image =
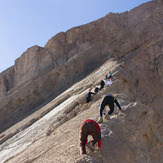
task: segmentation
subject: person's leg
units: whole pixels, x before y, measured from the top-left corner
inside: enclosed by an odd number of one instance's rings
[[[113,102],[109,104],[110,110],[108,113],[110,116],[114,111],[114,102]]]
[[[90,123],[89,126],[89,131],[90,133],[89,134],[91,135],[93,139],[92,140],[88,142],[87,147],[92,151],[94,151],[94,145],[99,141],[101,137],[99,136],[101,136],[100,132],[99,134],[95,124],[94,123]]]
[[[89,95],[86,99],[86,103],[90,102],[90,97]]]
[[[88,134],[87,129],[87,124],[83,124],[83,125],[80,130],[80,154],[86,154],[86,150],[85,146],[87,141]]]
[[[102,82],[100,85],[100,90],[104,88],[104,84]]]
[[[93,133],[92,134],[93,140],[89,141],[92,142],[93,147],[100,139],[100,137],[98,131]]]
[[[106,106],[104,101],[103,100],[100,106],[100,117],[102,117],[103,113],[103,111],[105,107]]]
[[[103,121],[103,111],[105,107],[107,104],[107,102],[105,98],[103,98],[103,99],[100,106],[100,110],[99,113],[100,111],[100,116],[97,122],[100,123],[104,122]]]
[[[104,87],[104,85],[102,85],[101,89],[105,88]]]
[[[99,90],[103,89],[102,88],[101,84],[100,86],[100,89]]]

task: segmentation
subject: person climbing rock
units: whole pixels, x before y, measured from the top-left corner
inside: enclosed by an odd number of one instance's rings
[[[108,79],[111,79],[112,78],[112,74],[110,70],[109,72],[109,76]]]
[[[83,155],[81,154],[86,154],[86,146],[92,151],[94,151],[94,146],[97,142],[98,149],[100,149],[101,145],[101,131],[100,127],[96,121],[92,119],[88,119],[86,120],[81,123],[80,132],[80,154]],[[93,139],[94,140],[92,140],[88,142],[87,137],[89,136],[87,135],[91,135]]]
[[[106,75],[104,79],[104,82],[107,87],[108,85],[108,76]]]
[[[110,109],[110,111],[105,115],[106,119],[109,119],[110,115],[114,112],[114,104],[115,102],[118,107],[120,111],[122,111],[121,107],[117,100],[116,99],[113,95],[109,94],[110,95],[106,95],[104,96],[100,105],[100,116],[98,122],[98,123],[102,123],[103,121],[103,116],[102,118],[103,114],[103,111],[106,105],[107,106],[108,105]]]
[[[97,85],[94,90],[94,92],[96,95],[99,91],[99,87]]]
[[[94,95],[96,94],[90,91],[92,90],[89,90],[86,97],[86,103],[90,102],[91,101],[91,97],[92,93]]]
[[[111,87],[112,83],[113,83],[111,79],[112,78],[108,79],[108,86]]]
[[[101,79],[100,86],[100,90],[104,88],[105,82],[102,80]]]

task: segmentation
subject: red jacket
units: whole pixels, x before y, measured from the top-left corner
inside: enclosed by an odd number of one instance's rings
[[[84,121],[80,124],[83,124],[87,122],[91,122],[95,124],[98,132],[100,135],[100,139],[97,143],[98,148],[100,149],[101,145],[101,131],[100,127],[97,122],[91,119],[88,119]]]

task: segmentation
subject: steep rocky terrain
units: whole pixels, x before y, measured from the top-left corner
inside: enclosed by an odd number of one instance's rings
[[[44,47],[34,46],[30,48],[19,58],[15,61],[15,65],[0,74],[0,144],[0,161],[3,162],[64,162],[105,162],[113,163],[118,162],[133,163],[142,163],[146,162],[157,163],[163,162],[163,126],[163,112],[162,108],[163,102],[163,34],[163,0],[153,0],[130,11],[119,14],[110,13],[104,17],[88,24],[71,29],[66,32],[62,32],[50,39]],[[115,111],[110,120],[101,124],[102,134],[102,149],[93,153],[88,150],[88,156],[79,156],[79,131],[80,123],[87,118],[98,118],[98,110],[103,94],[111,93],[116,96],[124,110],[124,113],[119,113]],[[106,87],[98,93],[88,105],[85,104],[85,96],[89,88],[93,89],[110,70],[113,72],[113,83],[111,87]]]
[[[145,95],[144,103],[148,103],[152,99],[158,103],[155,97],[155,90],[159,89],[161,85],[162,67],[161,59],[162,60],[161,50],[162,42],[162,0],[156,0],[142,5],[130,11],[119,14],[110,13],[104,17],[98,20],[85,25],[73,28],[66,32],[62,32],[50,39],[44,47],[33,46],[23,53],[22,56],[15,61],[15,65],[0,74],[0,125],[0,133],[35,111],[67,89],[73,84],[84,78],[91,72],[104,63],[108,57],[114,57],[116,60],[123,61],[126,70],[132,79],[131,84],[134,83],[138,88],[136,94]],[[148,81],[152,78],[155,88],[152,93],[147,93],[149,89],[143,92],[141,86],[145,89],[141,81],[146,81],[145,85],[149,85]],[[138,71],[147,71],[143,73],[149,73],[145,80],[141,79],[145,76],[140,74],[137,75]],[[157,97],[161,98],[159,93],[157,91]],[[137,65],[132,63],[136,61]],[[138,63],[144,63],[141,65]]]
[[[130,162],[139,163],[149,162],[156,163],[163,161],[162,151],[163,152],[162,136],[163,130],[162,124],[163,120],[162,114],[157,115],[152,108],[139,102],[134,102],[134,96],[130,91],[128,84],[128,82],[124,82],[127,76],[126,72],[121,68],[124,66],[111,59],[98,69],[81,81],[77,83],[52,101],[43,108],[43,111],[39,110],[41,112],[32,115],[35,118],[39,117],[46,109],[53,108],[50,112],[31,125],[27,126],[32,119],[27,118],[22,122],[14,126],[4,133],[3,138],[7,137],[10,134],[17,130],[19,130],[15,135],[0,145],[0,159],[3,162],[22,162],[43,162],[68,163],[75,162],[79,163],[90,162],[96,162],[113,163],[117,162],[132,163]],[[116,96],[124,111],[124,113],[119,113],[116,108],[114,113],[109,121],[105,120],[103,124],[101,124],[102,136],[102,146],[100,151],[91,152],[87,149],[88,155],[81,157],[79,154],[79,128],[82,121],[88,118],[92,118],[97,119],[99,112],[99,106],[102,99],[103,95],[109,93],[110,93]],[[85,105],[85,97],[89,87],[93,90],[94,86],[99,84],[100,81],[109,70],[113,71],[113,83],[110,87],[106,87],[93,97],[93,101]],[[60,103],[63,99],[65,102]]]

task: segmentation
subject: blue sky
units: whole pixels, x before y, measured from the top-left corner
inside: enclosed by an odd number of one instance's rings
[[[43,47],[51,37],[60,32],[64,30],[64,32],[73,27],[82,25],[98,19],[104,16],[110,12],[119,13],[126,11],[128,11],[141,4],[151,0],[0,0],[0,72],[1,72],[13,65],[15,60],[19,57],[30,47],[34,45],[38,45]]]

